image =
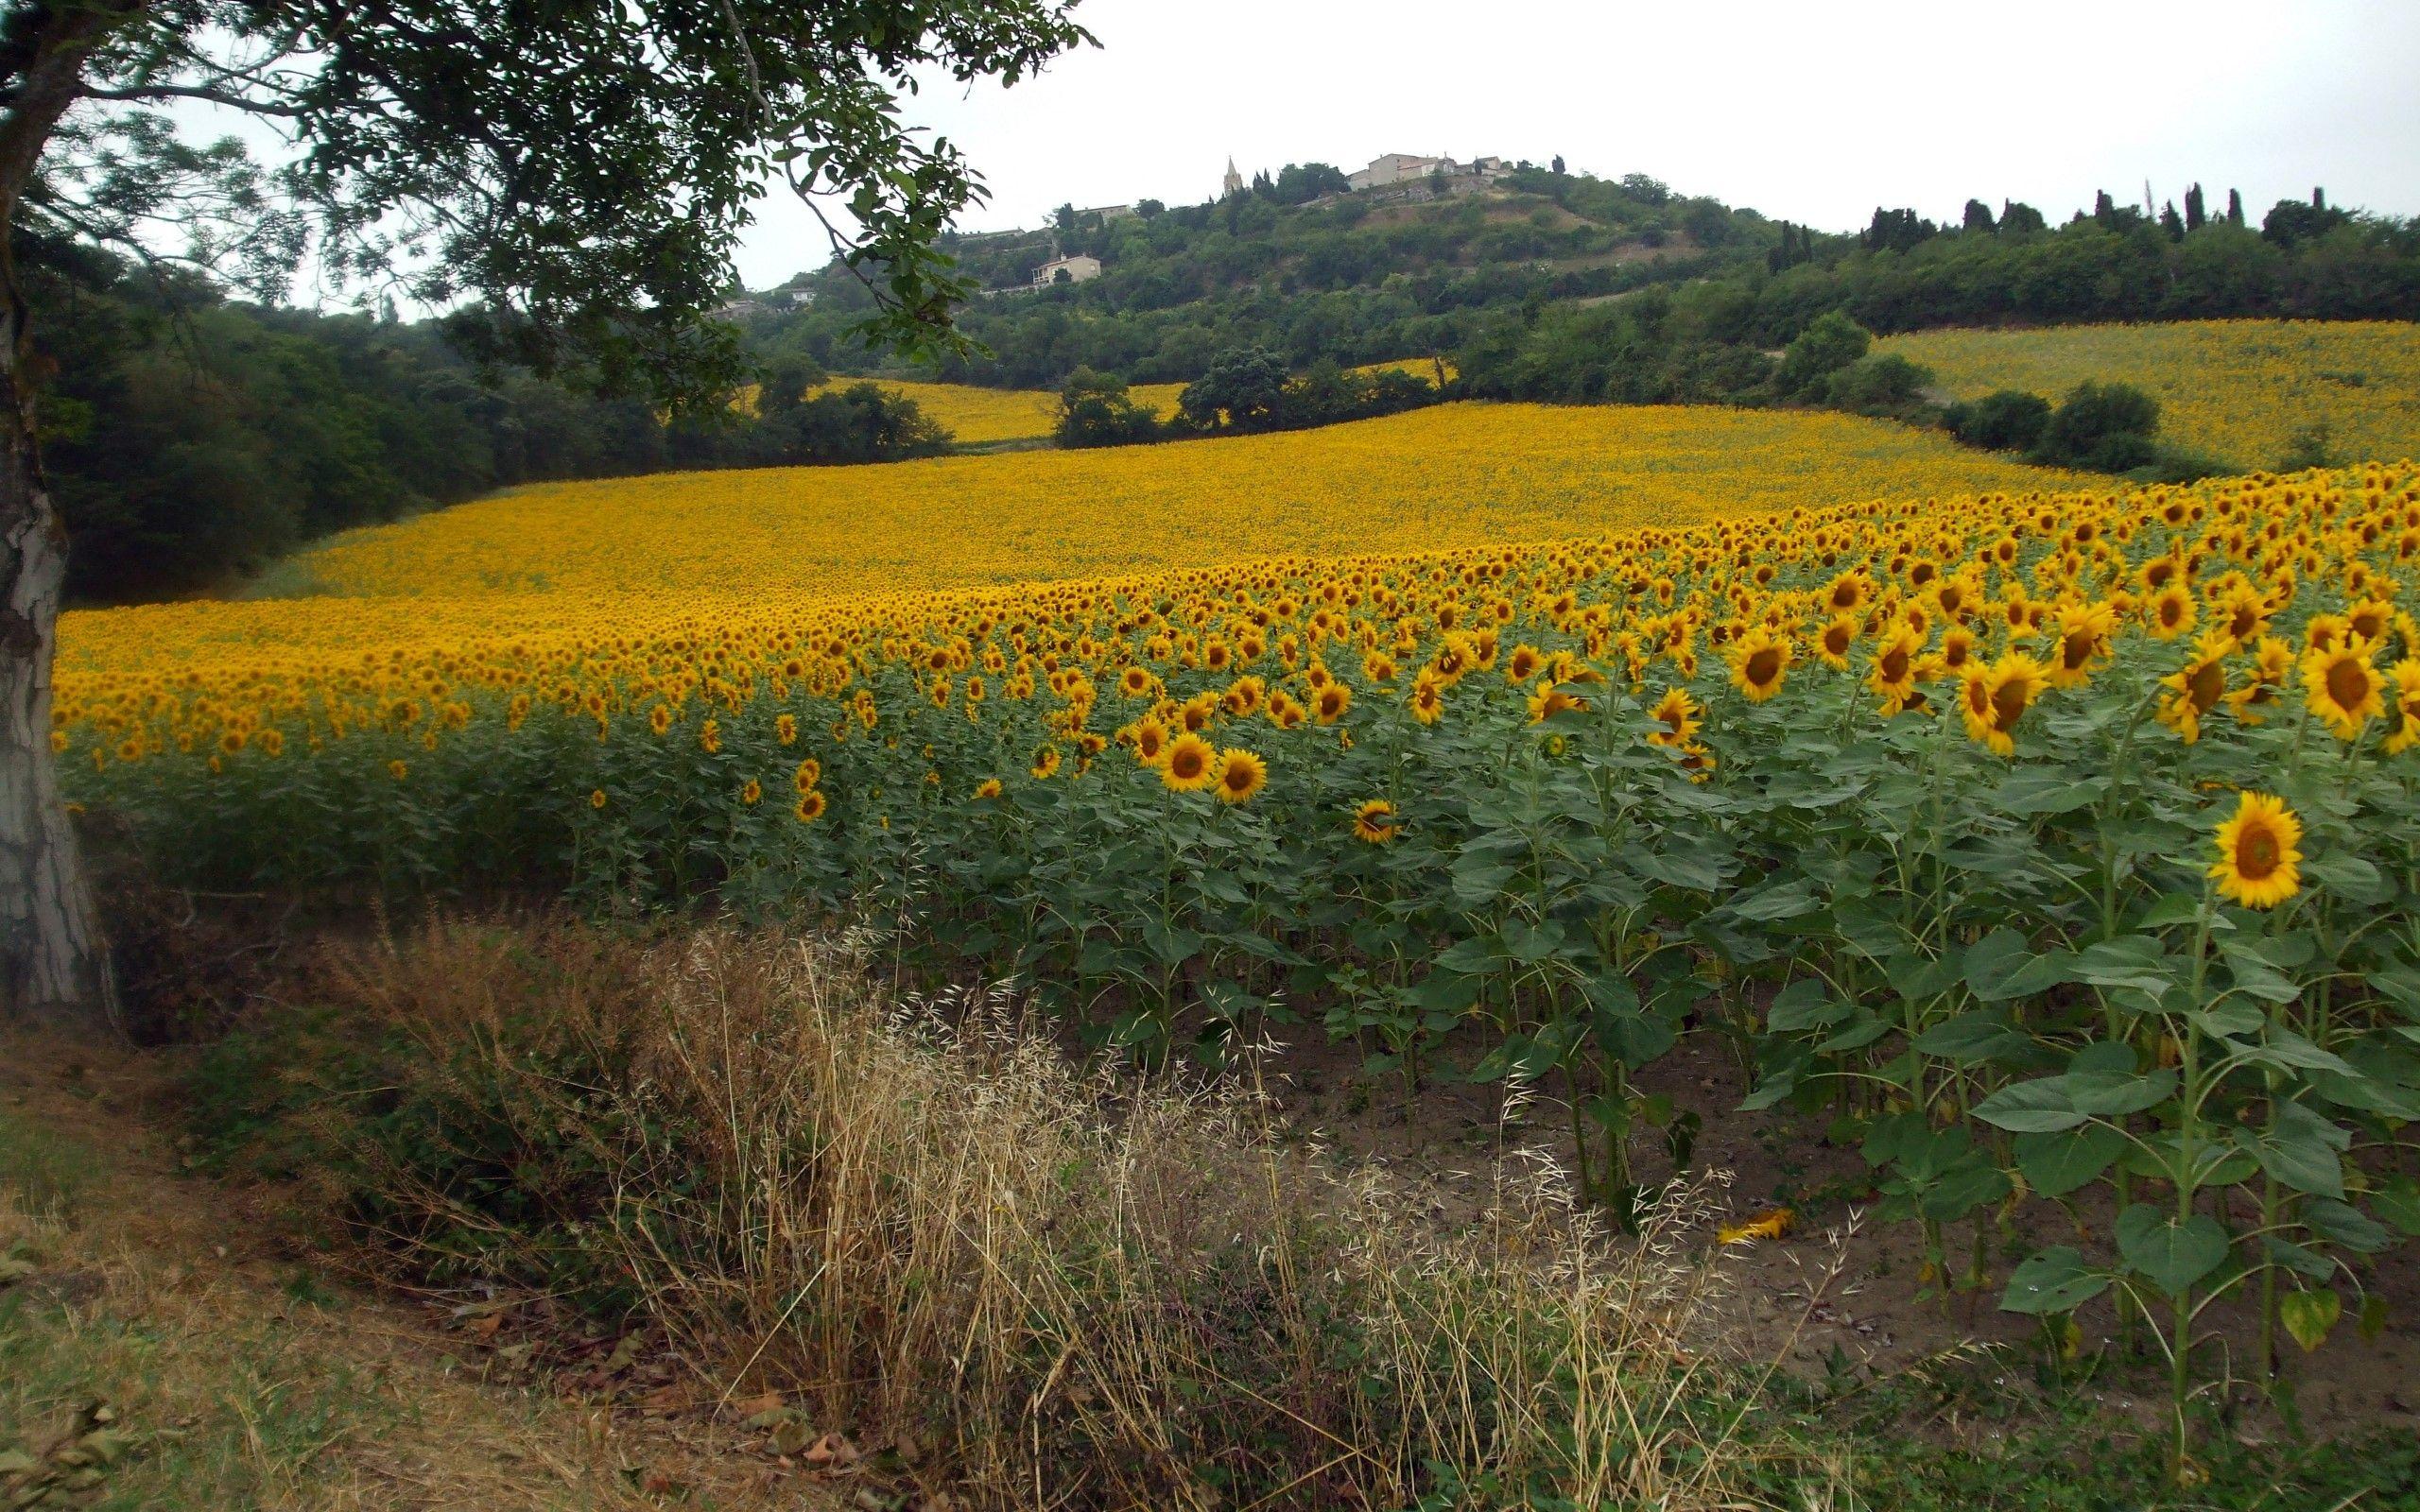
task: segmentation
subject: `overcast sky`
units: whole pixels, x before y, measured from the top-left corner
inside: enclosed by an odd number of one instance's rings
[[[1655,175],[1677,188],[1836,232],[1861,227],[1878,203],[1954,219],[1967,198],[2025,199],[2058,221],[2106,187],[2121,201],[2177,198],[2198,179],[2216,207],[2238,186],[2255,221],[2273,200],[2325,184],[2332,203],[2420,215],[2420,0],[2030,0],[2030,4],[1880,3],[1502,0],[1479,4],[1392,0],[1084,0],[1075,14],[1100,41],[1012,90],[937,81],[908,105],[908,116],[956,141],[994,191],[962,223],[970,231],[1037,225],[1052,206],[1209,198],[1231,153],[1243,174],[1309,160],[1352,168],[1383,152],[1565,160],[1575,172]],[[802,208],[774,198],[743,246],[741,274],[754,288],[822,262],[823,242]]]

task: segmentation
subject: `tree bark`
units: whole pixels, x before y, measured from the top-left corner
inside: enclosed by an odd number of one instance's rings
[[[13,232],[19,206],[57,122],[80,93],[84,60],[109,31],[136,14],[142,0],[95,0],[77,6],[35,7],[12,16],[0,104],[0,1018],[28,1019],[83,1032],[117,1027],[114,981],[58,781],[49,741],[57,622],[65,574],[67,541],[44,478],[38,444],[27,307],[14,257]]]
[[[63,801],[49,743],[56,624],[65,568],[65,536],[43,483],[30,421],[30,401],[15,342],[0,342],[0,580],[6,598],[0,600],[0,1013],[79,1031],[114,1026],[117,1012],[112,977]]]

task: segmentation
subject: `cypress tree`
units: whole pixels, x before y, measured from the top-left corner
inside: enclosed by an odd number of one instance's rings
[[[2238,228],[2244,227],[2245,222],[2244,212],[2238,189],[2230,188],[2228,195],[2228,202],[2226,217],[2231,224]]]
[[[2187,231],[2200,230],[2206,222],[2206,214],[2204,193],[2200,184],[2196,182],[2188,188],[2185,196],[2184,220]]]

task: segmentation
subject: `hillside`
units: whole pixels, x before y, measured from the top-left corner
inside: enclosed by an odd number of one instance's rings
[[[1291,203],[1276,183],[1198,205],[1142,208],[1112,218],[1068,213],[1041,230],[949,241],[962,275],[988,293],[966,305],[960,322],[981,350],[943,364],[940,376],[988,386],[1053,388],[1079,366],[1150,383],[1190,381],[1220,352],[1258,344],[1298,369],[1517,345],[1546,313],[1582,314],[1598,361],[1556,355],[1553,374],[1511,397],[1712,399],[1704,382],[1662,377],[1671,348],[1716,352],[1676,364],[1699,373],[1788,343],[1822,313],[1838,309],[1877,333],[1962,325],[2169,320],[2237,317],[2408,320],[2420,316],[2420,232],[2403,220],[2290,199],[2260,212],[2204,213],[2195,195],[2189,218],[2101,202],[2063,220],[2033,206],[1969,200],[1962,221],[1881,208],[1862,232],[1817,232],[1634,174],[1616,181],[1524,165],[1492,180],[1455,180],[1436,198],[1408,200],[1405,189],[1323,193]],[[835,370],[859,370],[873,361],[848,333],[873,305],[856,276],[834,265],[790,281],[810,307],[746,316],[749,339],[768,351],[800,351]],[[1098,277],[1036,291],[1030,274],[1052,254],[1098,258]],[[1645,351],[1623,328],[1654,326]]]
[[[2296,468],[2322,460],[2420,457],[2420,328],[2405,322],[2308,322],[2249,319],[2146,325],[2077,326],[2028,331],[1937,330],[1888,337],[1878,348],[1930,369],[1946,397],[1965,401],[2006,387],[2054,399],[2085,380],[2120,381],[2141,387],[2160,402],[2162,438],[2216,457],[2235,469]]]
[[[1492,312],[1515,311],[1526,301],[1602,296],[1761,259],[1777,233],[1762,215],[1675,191],[1640,174],[1618,183],[1530,168],[1485,183],[1460,181],[1442,198],[1412,202],[1392,193],[1326,194],[1296,204],[1253,193],[1109,219],[1075,217],[1065,229],[951,239],[946,245],[967,278],[992,293],[963,309],[963,329],[989,352],[945,364],[941,375],[992,386],[1053,387],[1079,365],[1116,372],[1141,384],[1190,380],[1222,349],[1263,344],[1299,369],[1326,358],[1349,366],[1456,350]],[[846,333],[871,308],[871,295],[837,266],[793,282],[816,297],[811,310],[747,318],[751,338],[772,349],[797,347],[836,370],[855,370],[867,360]],[[1054,253],[1098,256],[1104,266],[1098,280],[1035,293],[1026,286],[1035,266]]]

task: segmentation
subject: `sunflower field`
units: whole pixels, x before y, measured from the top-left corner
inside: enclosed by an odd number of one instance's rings
[[[2160,438],[2240,469],[2278,466],[2300,447],[2315,445],[2328,459],[2420,457],[2420,328],[2409,322],[2225,319],[2135,325],[2080,325],[2024,331],[1936,330],[1886,337],[1875,348],[1931,369],[1953,400],[1973,400],[2003,387],[2032,392],[2054,401],[2085,380],[2126,382],[2151,394],[2161,405]]]
[[[554,607],[512,613],[510,623],[562,622],[588,611],[617,619],[655,594],[779,600],[1119,575],[1291,553],[1326,555],[1553,539],[1650,524],[1688,524],[1802,504],[2061,487],[2083,475],[2035,468],[1906,427],[1837,414],[1700,408],[1457,404],[1310,430],[1132,448],[932,458],[893,464],[714,472],[531,486],[387,526],[344,533],[299,556],[291,565],[322,593],[372,602],[364,610],[276,603],[73,616],[61,631],[68,659],[114,669],[157,651],[182,664],[185,636],[287,639],[298,621],[347,622],[399,597],[428,601],[400,616],[406,628],[446,605],[505,594],[552,595]],[[441,632],[456,639],[499,621],[480,604]],[[325,622],[302,632],[302,644],[327,646]]]
[[[837,375],[810,393],[838,389],[867,380],[915,403],[926,417],[941,424],[959,445],[983,445],[1012,441],[1047,439],[1054,432],[1061,395],[1047,389],[1011,389],[939,382],[880,378],[869,380]],[[1163,420],[1174,415],[1184,383],[1131,386],[1130,396]],[[752,411],[752,393],[746,400]]]
[[[625,483],[637,537],[555,541],[524,521],[533,582],[480,580],[497,524],[474,506],[323,552],[332,578],[423,594],[120,611],[72,623],[53,739],[78,803],[121,812],[193,880],[251,887],[559,888],[609,914],[717,902],[746,915],[877,913],[931,971],[1017,974],[1084,1032],[1149,1061],[1219,1057],[1275,1022],[1354,1041],[1409,1094],[1440,1075],[1538,1085],[1563,1103],[1580,1187],[1618,1219],[1635,1213],[1720,1107],[1685,1108],[1646,1081],[1685,1038],[1737,1057],[1753,1108],[1790,1113],[1863,1151],[1887,1215],[1919,1232],[1935,1291],[1989,1294],[2062,1339],[2095,1307],[2168,1349],[2181,1426],[2213,1305],[2257,1305],[2264,1359],[2378,1314],[2363,1280],[2420,1226],[2420,633],[2408,601],[2420,563],[2420,467],[2377,465],[2140,490],[2036,486],[1642,522],[1540,544],[1429,544],[1381,499],[1289,537],[1293,554],[1046,581],[1002,581],[1014,536],[961,496],[963,557],[840,571],[808,522],[788,553],[742,509],[717,541],[714,515],[646,510],[683,482]],[[1218,537],[1237,507],[1207,493],[1190,528]],[[1470,421],[1468,410],[1421,411],[1397,429]]]

